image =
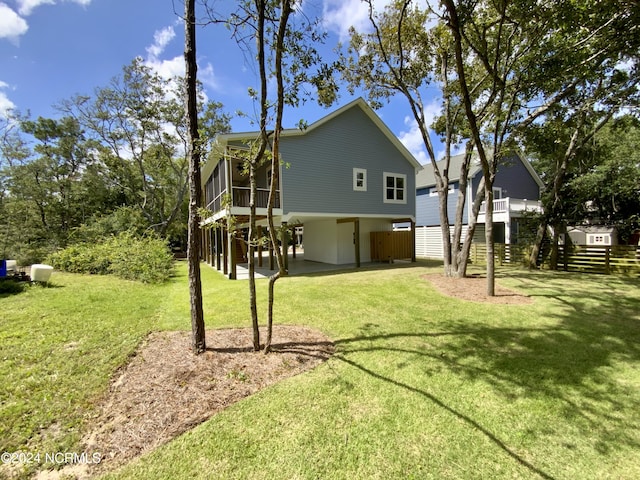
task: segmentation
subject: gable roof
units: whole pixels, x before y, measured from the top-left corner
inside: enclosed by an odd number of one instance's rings
[[[421,188],[435,186],[436,184],[433,165],[430,161],[428,164],[423,165],[423,169],[416,175],[416,188]],[[460,169],[465,157],[464,153],[451,156],[449,167],[449,183],[460,181]],[[543,182],[528,160],[521,153],[515,153],[540,188],[545,187]],[[471,163],[469,167],[468,179],[472,179],[477,175],[482,173],[482,169],[476,152],[474,150]],[[445,164],[443,159],[436,163],[441,171]]]
[[[433,164],[430,162],[422,166],[424,168],[416,175],[416,188],[429,187],[436,185],[436,183]],[[463,153],[457,155],[451,156],[449,167],[449,181],[454,182],[459,181],[460,175],[460,168],[466,155]],[[481,168],[479,164],[473,161],[472,160],[469,170],[468,178],[473,178],[479,172],[481,172]],[[438,167],[441,171],[445,164],[444,159],[437,162]]]
[[[423,167],[366,102],[361,96],[354,100],[311,124],[307,128],[302,130],[297,128],[283,129],[281,133],[281,137],[288,137],[303,136],[329,122],[346,111],[355,108],[360,108],[377,127],[386,138],[391,142],[407,161],[417,170],[421,170]],[[221,143],[227,143],[230,141],[234,141],[244,140],[248,138],[256,138],[259,132],[255,131],[253,132],[245,132],[222,134],[217,137],[217,141]]]

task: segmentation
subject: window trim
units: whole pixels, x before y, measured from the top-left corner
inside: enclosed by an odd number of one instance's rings
[[[407,204],[407,192],[408,194],[407,175],[403,174],[388,172],[383,172],[383,203],[394,204]],[[401,177],[403,181],[402,196],[402,200],[397,200],[397,192],[400,190],[395,186],[394,187],[394,199],[387,199],[387,178],[394,178],[394,185],[395,185],[395,180]]]
[[[366,169],[354,167],[353,170],[353,191],[360,191],[367,192],[367,171]],[[362,174],[363,185],[361,186],[358,185],[358,174]]]
[[[434,186],[429,188],[429,196],[432,197],[437,197],[438,193],[437,186]],[[456,192],[455,184],[453,183],[449,183],[448,188],[448,194],[452,194]]]

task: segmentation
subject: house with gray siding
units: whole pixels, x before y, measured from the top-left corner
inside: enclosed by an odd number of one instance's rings
[[[493,188],[494,198],[493,230],[495,243],[517,244],[520,225],[519,219],[527,212],[541,211],[540,195],[543,183],[529,162],[522,155],[515,153],[505,158],[498,166]],[[418,256],[434,258],[442,258],[442,247],[437,188],[432,164],[427,164],[416,176],[416,247]],[[452,156],[449,169],[450,177],[448,201],[449,223],[453,225],[460,184],[459,171],[464,158],[464,154]],[[467,225],[471,214],[471,207],[476,195],[477,189],[482,179],[482,169],[477,156],[472,161],[469,169],[463,225]],[[475,238],[484,243],[485,204],[483,201],[478,217]]]
[[[287,129],[282,132],[280,141],[281,169],[279,173],[278,198],[274,212],[276,225],[303,227],[304,260],[340,265],[372,261],[370,232],[393,231],[393,224],[399,221],[415,223],[416,172],[422,167],[361,97],[309,125],[306,129]],[[250,142],[258,137],[258,131],[219,135],[214,151],[202,169],[204,204],[213,214],[209,221],[223,221],[233,215],[241,229],[249,220],[249,179],[242,167],[242,153]],[[227,243],[224,232],[206,233],[204,257],[214,264],[213,257],[223,252],[223,266],[233,263],[229,255],[234,249]],[[256,171],[258,188],[257,203],[258,225],[266,226],[268,191],[271,176],[270,165],[264,165]]]

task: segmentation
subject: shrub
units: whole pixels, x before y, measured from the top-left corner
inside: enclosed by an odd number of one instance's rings
[[[111,237],[102,243],[92,244],[85,243],[72,245],[49,256],[47,262],[57,269],[72,273],[105,274],[113,274],[124,279],[141,281],[147,283],[160,283],[168,279],[172,272],[173,266],[173,258],[166,242],[156,237],[139,237],[127,231]]]
[[[124,279],[138,280],[147,283],[160,283],[168,279],[171,274],[173,266],[173,257],[166,242],[158,238],[149,236],[137,238],[128,233],[124,233],[110,239],[105,245],[109,250],[109,255],[112,260],[109,268],[110,272]]]

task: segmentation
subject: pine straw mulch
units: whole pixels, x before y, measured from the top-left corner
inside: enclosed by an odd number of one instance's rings
[[[99,465],[76,465],[57,471],[40,472],[40,479],[69,478],[64,475],[81,479],[119,467],[136,457],[152,450],[208,419],[217,412],[267,386],[310,369],[327,360],[334,353],[334,346],[330,339],[317,330],[300,326],[274,326],[272,353],[253,352],[251,328],[207,330],[206,335],[208,348],[206,352],[195,357],[190,350],[191,332],[152,332],[112,383],[98,415],[92,422],[94,429],[84,438],[82,451],[90,453],[99,452],[103,458]],[[261,331],[261,340],[266,332]]]
[[[495,296],[490,297],[486,295],[487,289],[487,280],[485,276],[481,275],[474,275],[462,278],[448,277],[441,274],[431,274],[422,276],[423,279],[428,280],[441,294],[464,300],[475,302],[498,304],[510,304],[515,305],[532,304],[532,299],[528,296],[524,295],[502,286],[496,280],[495,287]]]

